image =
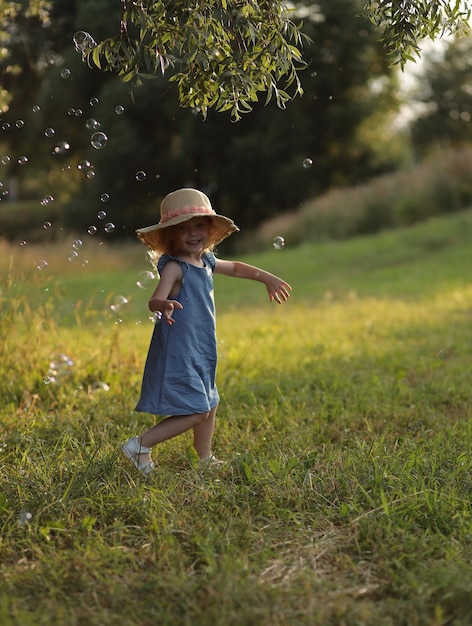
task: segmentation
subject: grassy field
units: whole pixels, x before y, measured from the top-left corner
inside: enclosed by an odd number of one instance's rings
[[[150,269],[140,244],[123,247],[57,244],[44,248],[3,246],[1,251],[0,504],[0,622],[2,626],[53,625],[280,626],[284,625],[361,626],[471,625],[472,621],[472,462],[471,377],[472,313],[472,210],[404,229],[346,241],[266,251],[244,258],[283,276],[293,287],[293,298],[283,306],[270,304],[261,284],[215,276],[220,358],[218,376],[221,399],[214,451],[228,462],[220,471],[198,472],[189,434],[160,446],[154,453],[159,471],[146,481],[120,455],[119,442],[151,425],[153,417],[133,412],[152,325],[146,309],[151,286],[142,272]]]

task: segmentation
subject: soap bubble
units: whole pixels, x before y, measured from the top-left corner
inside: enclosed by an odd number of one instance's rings
[[[303,167],[306,169],[310,168],[313,164],[313,163],[312,159],[308,158],[305,158],[303,162]]]
[[[4,155],[1,160],[1,161],[3,165],[7,165],[11,160],[10,156],[6,155]]]
[[[27,157],[23,155],[18,158],[18,164],[20,165],[24,165],[28,163],[28,157]]]
[[[86,122],[86,127],[90,130],[98,130],[101,126],[100,122],[98,120],[91,118],[89,118]]]
[[[111,303],[110,308],[113,312],[118,314],[128,302],[128,300],[125,296],[121,295],[118,295],[113,298],[112,305]]]
[[[86,170],[92,167],[91,162],[87,160],[83,160],[78,163],[77,168],[82,171]]]
[[[19,129],[24,127],[25,123],[23,120],[19,119],[20,120],[17,120],[15,124],[18,129],[19,127]]]
[[[34,105],[32,109],[33,113],[37,113],[40,112],[41,109],[39,105]]]
[[[49,366],[47,374],[50,382],[53,383],[59,383],[63,378],[72,373],[72,369],[75,363],[66,354],[61,353],[56,355],[55,355],[50,359]]]
[[[94,383],[93,383],[91,387],[91,391],[94,392],[99,391],[103,391],[108,392],[110,388],[108,384],[102,381],[98,381]]]
[[[137,282],[136,283],[138,287],[142,289],[146,289],[153,283],[156,278],[156,275],[151,271],[143,271],[138,274]]]
[[[81,248],[83,245],[83,244],[82,240],[78,239],[77,239],[73,242],[72,247],[77,250]]]
[[[63,79],[66,79],[70,77],[71,76],[71,72],[70,69],[66,68],[64,68],[61,72],[60,74]]]
[[[283,237],[281,236],[276,236],[273,241],[273,245],[274,249],[279,250],[283,249],[285,245],[285,241]]]
[[[6,122],[2,124],[2,130],[4,130],[5,131],[10,129],[10,124],[7,122]]]
[[[88,229],[87,233],[88,232],[91,235],[95,234],[97,231],[97,227],[93,225],[91,225]]]
[[[71,167],[70,165],[66,164],[61,167],[61,171],[70,171]]]
[[[19,514],[17,519],[17,523],[21,526],[25,526],[26,525],[30,522],[32,518],[32,514],[28,511],[22,510]]]
[[[107,233],[112,233],[115,229],[115,225],[112,223],[110,222],[106,224],[104,228]]]
[[[75,116],[75,109],[73,108],[69,108],[67,112],[68,115],[71,116]]]
[[[100,196],[100,200],[104,203],[108,202],[110,198],[110,197],[108,193],[104,193]]]
[[[41,201],[41,205],[45,206],[53,202],[54,200],[53,196],[51,195],[47,195],[43,197]]]
[[[136,180],[140,181],[144,181],[145,180],[147,175],[146,174],[144,171],[141,170],[137,172],[135,176]]]
[[[94,178],[96,174],[94,170],[90,170],[86,173],[86,177],[89,179]]]
[[[92,97],[89,102],[91,107],[97,106],[99,103],[99,99],[96,97]]]
[[[41,260],[37,265],[37,269],[40,270],[41,270],[45,269],[48,265],[47,261],[45,260]]]
[[[69,252],[68,256],[68,260],[72,262],[73,261],[79,256],[78,252],[75,250],[73,250]]]
[[[105,219],[107,215],[106,211],[105,211],[102,210],[98,212],[97,217],[102,220]]]
[[[102,132],[95,132],[91,137],[90,142],[93,148],[98,149],[96,150],[104,148],[107,144],[108,140],[108,138],[106,134]]]
[[[77,108],[76,110],[75,108],[74,115],[77,117],[81,117],[83,113],[83,111],[79,108]]]
[[[62,155],[67,153],[70,148],[70,144],[66,141],[59,141],[54,148],[53,153],[53,154],[58,155]]]
[[[47,138],[50,138],[55,135],[55,131],[54,128],[47,128],[44,133]]]
[[[119,105],[115,107],[115,112],[117,115],[121,115],[125,112],[125,108],[121,105]]]
[[[73,36],[73,40],[75,48],[78,52],[84,52],[97,46],[97,45],[92,36],[88,32],[84,31],[77,31]]]
[[[51,227],[52,225],[50,221],[46,221],[45,223],[44,221],[43,228],[46,229],[47,229]]]

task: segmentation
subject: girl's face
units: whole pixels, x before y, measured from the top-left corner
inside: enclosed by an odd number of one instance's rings
[[[174,250],[178,253],[191,255],[194,254],[199,254],[208,246],[210,231],[210,225],[207,217],[194,217],[189,220],[177,225],[173,227],[172,240]]]

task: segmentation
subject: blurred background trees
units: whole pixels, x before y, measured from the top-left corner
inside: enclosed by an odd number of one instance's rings
[[[115,75],[88,67],[74,48],[73,37],[77,31],[89,31],[98,42],[114,33],[120,20],[121,3],[114,0],[35,2],[36,14],[17,13],[4,38],[9,53],[1,58],[2,86],[11,99],[3,107],[0,125],[0,179],[4,195],[0,212],[10,199],[48,209],[57,221],[80,232],[97,222],[97,213],[104,208],[119,233],[132,234],[135,228],[157,221],[159,201],[167,192],[191,184],[208,192],[217,210],[231,216],[243,229],[252,229],[266,219],[298,208],[303,202],[335,187],[360,184],[372,177],[401,167],[411,161],[411,139],[395,124],[402,102],[398,70],[390,65],[376,25],[360,16],[364,2],[349,0],[298,2],[292,18],[312,40],[302,50],[307,67],[299,73],[305,94],[288,102],[284,111],[272,101],[264,105],[265,97],[254,104],[253,111],[235,123],[229,114],[209,110],[205,120],[199,111],[180,107],[177,87],[161,74],[139,86],[121,82]],[[459,138],[470,107],[470,48],[465,41],[452,45],[444,59],[429,67],[420,95],[427,106],[412,127],[414,153],[423,154],[439,139],[437,127],[446,120]],[[107,137],[100,147],[91,143],[93,133],[102,131]],[[447,92],[450,103],[449,109],[442,104]],[[459,104],[457,120],[451,104]],[[40,12],[48,4],[48,15]],[[469,55],[461,64],[459,57]]]

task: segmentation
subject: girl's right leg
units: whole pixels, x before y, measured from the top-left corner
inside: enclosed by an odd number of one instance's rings
[[[154,426],[143,434],[140,439],[140,444],[145,447],[151,448],[157,444],[181,434],[201,424],[207,420],[209,416],[208,412],[177,416],[172,416],[168,417]],[[148,465],[151,461],[151,457],[149,453],[143,453],[138,455],[140,465]]]

